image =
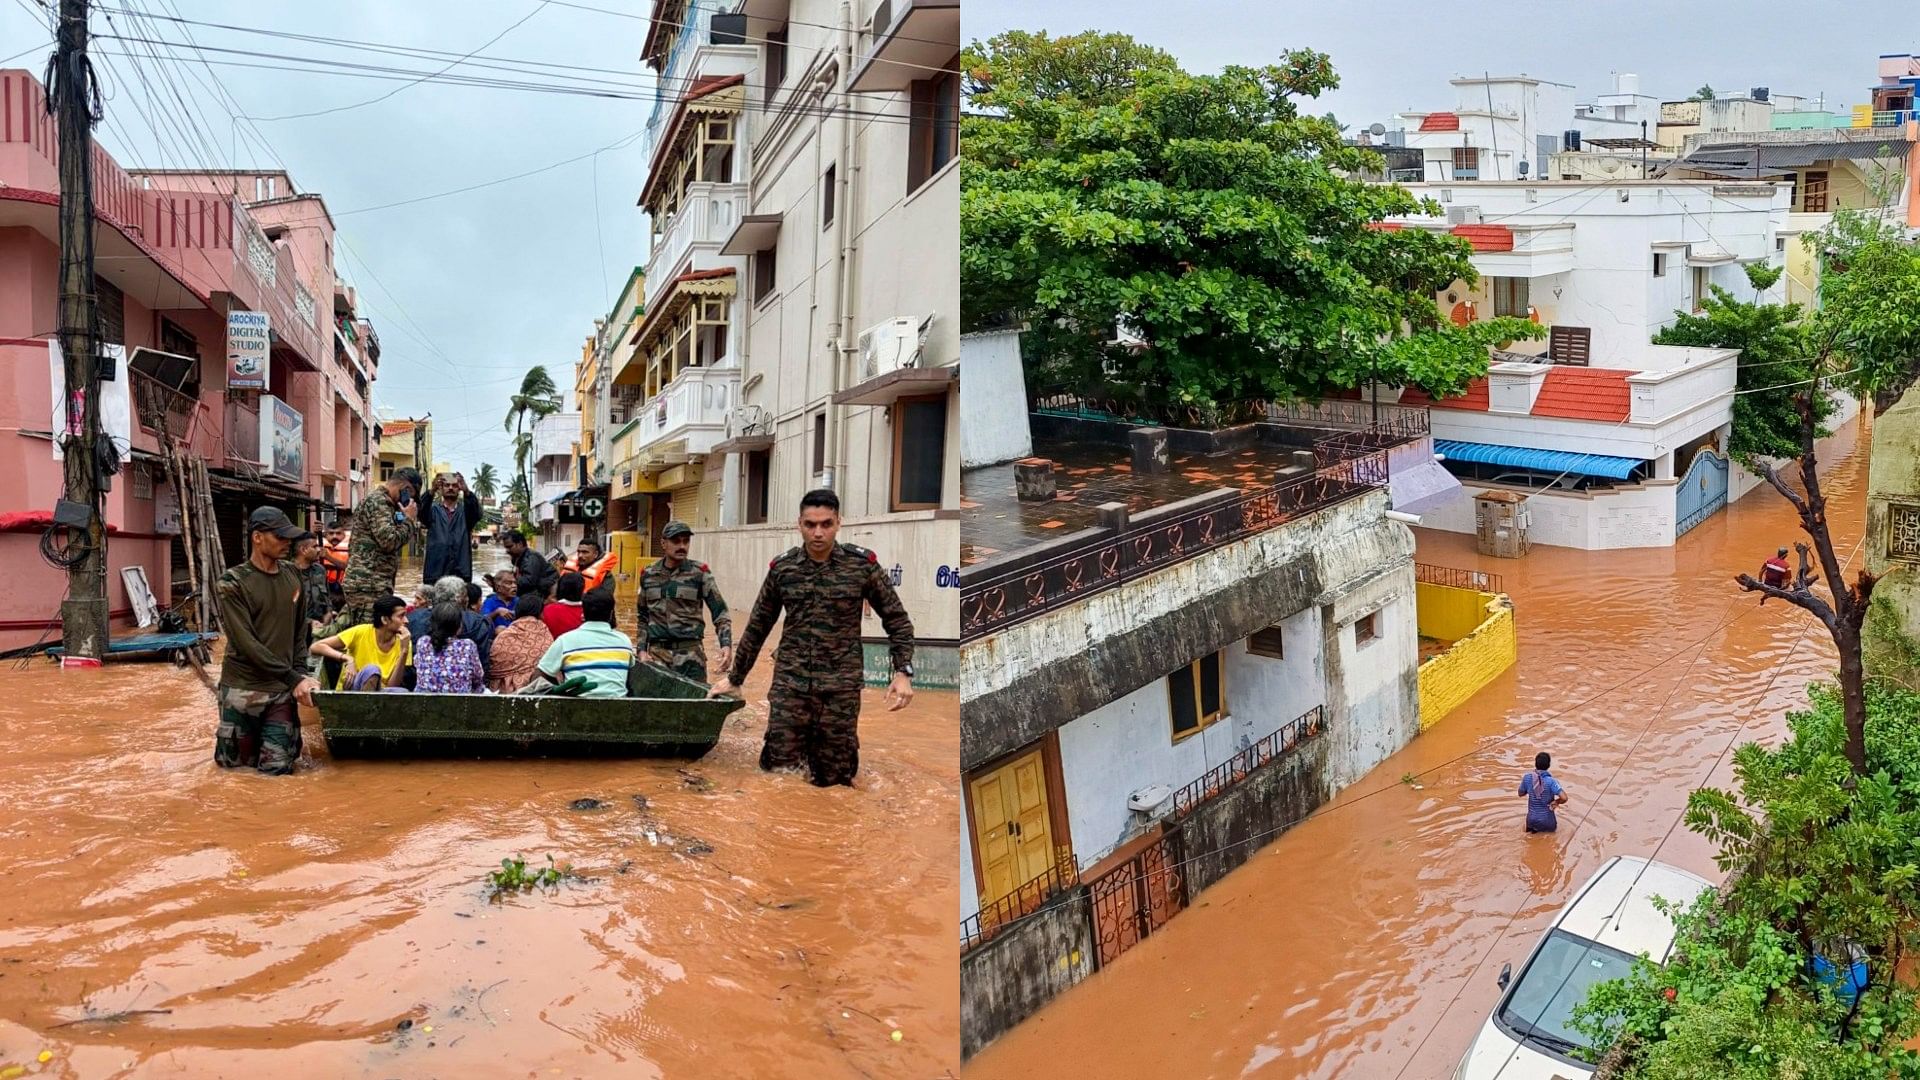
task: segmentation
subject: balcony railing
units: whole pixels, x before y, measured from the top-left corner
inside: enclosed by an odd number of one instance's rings
[[[723,437],[727,417],[735,403],[740,372],[736,367],[693,367],[682,370],[658,395],[640,407],[638,427],[631,437],[631,444],[643,452],[657,444],[685,440],[687,454],[705,454]]]
[[[1314,470],[1177,517],[1118,532],[1109,529],[1086,544],[1036,564],[1015,563],[1001,570],[990,561],[974,568],[979,579],[969,579],[964,570],[961,599],[961,641],[973,640],[1244,538],[1385,486],[1389,482],[1386,452],[1316,445],[1315,456],[1321,462]]]
[[[226,453],[230,466],[257,466],[261,464],[259,457],[260,439],[260,418],[257,406],[248,404],[238,399],[230,399],[227,403],[225,432],[224,436]]]
[[[1365,401],[1333,399],[1317,402],[1292,402],[1269,406],[1266,417],[1275,424],[1343,429],[1343,434],[1354,436],[1374,435],[1383,441],[1370,444],[1376,449],[1430,435],[1430,414],[1428,409]]]
[[[1039,875],[985,906],[978,913],[961,921],[961,951],[964,956],[993,938],[1000,930],[1042,907],[1050,900],[1079,886],[1080,879],[1070,848],[1062,847],[1056,850],[1054,862]]]
[[[688,265],[692,253],[698,248],[713,256],[739,223],[747,208],[747,185],[735,183],[697,182],[690,184],[683,204],[657,235],[647,266],[645,280],[663,289],[673,276],[688,269],[710,269],[714,267]]]
[[[1439,566],[1433,564],[1415,563],[1416,582],[1462,589],[1494,593],[1505,592],[1501,575],[1484,571]]]
[[[1315,706],[1175,792],[1172,820],[1179,822],[1199,807],[1242,781],[1255,770],[1292,751],[1302,742],[1323,733],[1326,725],[1325,706]]]

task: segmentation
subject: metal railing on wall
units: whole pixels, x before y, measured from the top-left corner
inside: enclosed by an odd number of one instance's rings
[[[1478,570],[1470,570],[1415,562],[1416,581],[1435,585],[1493,593],[1505,593],[1503,579],[1499,574]]]
[[[986,563],[987,576],[977,581],[963,581],[961,639],[971,640],[1211,550],[1384,486],[1389,478],[1385,452],[1335,446],[1315,447],[1320,463],[1313,470],[1164,521],[1157,520],[1117,533],[1110,531],[1082,546],[1035,565],[1016,565],[998,574]]]
[[[1293,750],[1302,742],[1322,733],[1326,729],[1325,708],[1317,705],[1241,751],[1174,793],[1174,807],[1171,818],[1175,822],[1182,820],[1200,806],[1224,793],[1256,770]]]
[[[1054,860],[1044,872],[987,905],[961,922],[961,950],[963,955],[991,940],[1000,929],[1041,908],[1051,899],[1081,885],[1078,869],[1069,847],[1056,848]]]

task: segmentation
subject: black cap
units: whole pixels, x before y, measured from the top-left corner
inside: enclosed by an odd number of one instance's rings
[[[285,513],[277,507],[266,506],[256,509],[251,515],[249,521],[249,532],[269,531],[281,539],[296,540],[308,534],[300,527],[291,522]]]

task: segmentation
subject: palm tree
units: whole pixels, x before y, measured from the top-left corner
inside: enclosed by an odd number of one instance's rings
[[[526,431],[529,419],[535,422],[559,410],[560,404],[558,388],[543,365],[535,365],[524,375],[519,391],[510,398],[510,408],[505,418],[504,429],[515,433],[515,453],[516,469],[524,483],[519,496],[523,515],[530,513],[530,492],[532,484],[529,472],[531,444],[531,434]]]
[[[472,487],[476,496],[485,502],[493,502],[498,494],[499,478],[494,466],[489,463],[482,463],[476,473]]]

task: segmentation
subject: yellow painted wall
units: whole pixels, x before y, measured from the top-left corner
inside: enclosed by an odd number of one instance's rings
[[[1419,667],[1420,729],[1427,730],[1513,665],[1517,658],[1517,631],[1511,601],[1504,595],[1419,582],[1416,586],[1417,620],[1420,636],[1454,642],[1445,652],[1426,661]]]

